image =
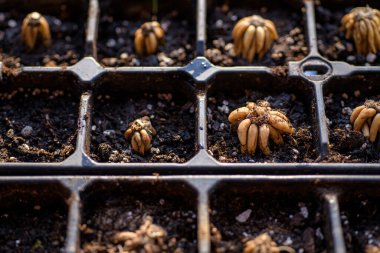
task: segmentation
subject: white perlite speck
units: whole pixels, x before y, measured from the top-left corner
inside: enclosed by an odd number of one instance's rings
[[[286,241],[283,242],[283,245],[288,246],[293,244],[293,242],[291,238],[289,237],[287,237]]]
[[[323,234],[321,230],[321,228],[317,228],[315,232],[315,234],[319,239],[323,240],[324,238]]]
[[[222,105],[224,106],[218,106],[218,110],[223,113],[228,114],[229,114],[230,111],[228,106],[226,105]]]
[[[242,223],[246,222],[249,218],[252,212],[252,210],[250,209],[248,209],[246,210],[237,216],[236,217],[235,219],[239,222]]]
[[[103,135],[107,136],[111,136],[112,134],[112,136],[116,134],[116,131],[114,130],[105,130],[104,132],[103,130]]]
[[[305,217],[303,218],[308,218],[308,214],[309,215],[307,207],[301,207],[300,210],[301,214]]]

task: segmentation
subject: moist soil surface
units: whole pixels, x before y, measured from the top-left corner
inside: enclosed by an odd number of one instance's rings
[[[67,216],[62,205],[58,205],[56,203],[40,201],[33,203],[24,203],[30,201],[31,195],[26,200],[15,198],[14,200],[18,202],[12,209],[0,209],[0,252],[8,253],[19,252],[24,252],[43,253],[47,252],[56,253],[63,252],[65,241]],[[7,205],[12,202],[7,201]]]
[[[74,152],[75,147],[78,113],[78,106],[79,98],[75,98],[70,94],[60,90],[49,91],[48,89],[28,89],[21,88],[7,92],[0,93],[0,162],[61,162]]]
[[[316,159],[316,155],[310,122],[310,117],[304,104],[298,100],[294,94],[282,93],[274,96],[270,96],[257,92],[252,92],[246,89],[246,95],[235,99],[228,98],[222,93],[218,93],[214,96],[209,97],[208,102],[208,152],[221,162],[312,162]],[[229,113],[238,108],[245,106],[247,101],[256,101],[263,100],[269,101],[273,109],[277,109],[285,113],[297,132],[292,136],[284,135],[284,145],[281,146],[275,145],[271,140],[269,146],[272,153],[268,156],[264,156],[258,147],[254,156],[244,155],[240,153],[240,146],[236,131],[232,130],[228,118]]]
[[[115,19],[111,16],[107,15],[101,16],[99,27],[98,56],[100,63],[107,67],[124,66],[183,66],[188,64],[194,57],[194,51],[195,31],[194,27],[189,21],[178,16],[178,12],[172,12],[158,20],[165,32],[164,43],[160,45],[156,54],[148,56],[137,56],[134,49],[134,32],[143,24],[142,21],[121,20]]]
[[[83,20],[71,20],[64,18],[68,15],[67,10],[62,9],[61,15],[57,17],[42,14],[47,20],[49,24],[52,37],[52,45],[46,49],[39,41],[36,46],[32,51],[28,51],[24,46],[21,39],[21,27],[22,21],[25,17],[27,13],[20,13],[14,10],[7,12],[0,12],[0,61],[3,61],[5,66],[11,68],[18,68],[22,65],[27,66],[66,66],[75,64],[84,54],[84,36]]]
[[[378,149],[379,145],[377,141],[373,144],[366,139],[361,132],[353,131],[352,126],[349,121],[352,110],[358,106],[362,105],[368,99],[372,99],[379,102],[380,96],[365,97],[359,90],[348,93],[330,93],[325,97],[326,113],[330,139],[330,156],[325,160],[328,162],[347,162],[370,163],[378,163],[380,158]]]
[[[319,52],[329,60],[344,61],[350,64],[357,65],[380,65],[380,53],[375,54],[361,55],[357,54],[353,39],[347,40],[344,33],[339,31],[341,24],[341,18],[352,10],[354,6],[347,7],[345,6],[339,9],[330,9],[323,6],[316,6],[316,15],[318,43]]]
[[[98,96],[95,101],[95,109],[93,118],[91,152],[91,157],[97,161],[102,162],[170,162],[183,163],[190,159],[195,153],[195,106],[193,102],[187,101],[180,97],[176,97],[171,94],[165,94],[146,94],[142,97],[133,99],[129,98],[118,98],[110,96]],[[129,123],[144,116],[149,116],[152,124],[158,134],[153,137],[151,150],[144,156],[132,151],[130,142],[124,138],[124,133],[128,128]]]
[[[346,244],[346,248],[348,253],[365,252],[365,247],[368,245],[380,246],[380,225],[379,227],[380,213],[378,203],[378,199],[369,199],[364,196],[359,196],[355,202],[351,202],[347,205],[342,208],[341,217],[344,233]]]
[[[137,198],[126,195],[122,197],[114,195],[101,202],[91,203],[91,207],[85,209],[85,211],[81,228],[82,233],[81,238],[83,251],[87,253],[102,252],[120,252],[124,243],[115,243],[112,238],[118,233],[124,231],[134,232],[139,229],[144,219],[148,216],[153,217],[153,224],[159,225],[165,230],[167,235],[162,246],[163,251],[158,252],[173,252],[176,253],[197,252],[197,227],[196,229],[197,220],[195,211],[189,208],[180,206],[179,203],[184,203],[183,200],[163,196],[161,197],[149,197],[146,195],[141,198]],[[156,252],[158,251],[135,251],[138,252]]]
[[[208,26],[207,34],[208,41],[207,45],[206,56],[213,64],[221,66],[237,66],[245,65],[268,66],[282,66],[286,65],[288,61],[298,61],[303,59],[307,55],[308,50],[303,29],[304,28],[301,8],[299,11],[293,11],[288,8],[278,9],[263,7],[259,9],[235,8],[230,8],[227,5],[211,7],[212,12],[209,13],[207,22]],[[232,30],[237,21],[244,17],[253,15],[254,14],[259,15],[266,19],[270,19],[275,23],[277,31],[279,35],[279,39],[273,43],[272,47],[262,60],[257,59],[250,64],[239,56],[236,58],[233,47]]]
[[[298,202],[294,200],[289,196],[267,196],[268,198],[261,197],[239,196],[224,196],[212,199],[211,220],[211,237],[213,252],[222,253],[243,252],[245,242],[263,233],[268,233],[279,247],[283,245],[292,247],[298,252],[313,253],[318,252],[322,252],[326,253],[324,235],[322,231],[322,216],[321,212],[314,204],[306,202]],[[228,203],[229,208],[225,208],[226,203]]]

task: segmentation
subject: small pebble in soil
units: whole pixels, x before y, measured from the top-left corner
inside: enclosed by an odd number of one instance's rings
[[[13,129],[9,129],[6,133],[6,136],[9,138],[13,138],[14,136],[14,130]]]
[[[21,131],[21,135],[26,138],[26,137],[30,137],[28,136],[32,135],[33,131],[33,128],[30,126],[25,126]]]

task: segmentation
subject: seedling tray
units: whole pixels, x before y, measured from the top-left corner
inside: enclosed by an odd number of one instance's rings
[[[76,36],[70,56],[52,51],[49,59],[41,58],[38,52],[30,58],[17,50],[17,39],[14,51],[3,45],[1,68],[0,135],[1,213],[26,213],[45,224],[40,230],[50,234],[39,241],[52,252],[63,248],[67,252],[76,252],[95,239],[84,226],[100,228],[96,233],[108,233],[106,223],[96,224],[94,217],[100,217],[115,207],[111,203],[119,203],[121,211],[142,212],[128,202],[148,201],[147,208],[155,220],[164,226],[170,224],[161,220],[165,217],[154,209],[180,213],[178,224],[168,229],[169,234],[177,229],[185,252],[234,252],[242,250],[242,234],[256,235],[264,231],[272,233],[275,240],[309,252],[360,252],[371,239],[368,234],[378,239],[376,216],[380,169],[378,143],[372,144],[348,130],[348,111],[368,99],[379,99],[380,89],[378,82],[380,68],[374,59],[355,59],[345,52],[338,54],[331,48],[329,34],[340,39],[337,30],[328,31],[335,14],[359,5],[364,1],[280,1],[231,2],[226,11],[223,1],[186,1],[180,6],[171,1],[159,6],[158,19],[164,20],[181,34],[181,40],[174,44],[175,33],[169,33],[169,42],[158,51],[171,58],[159,57],[135,58],[131,44],[134,28],[149,19],[150,1],[53,1],[5,1],[0,1],[1,10],[14,16],[3,16],[14,21],[31,11],[39,11],[54,18],[65,8],[66,22],[78,26],[66,36]],[[238,142],[227,121],[228,112],[244,105],[246,100],[266,99],[276,108],[284,110],[298,130],[294,138],[286,138],[284,147],[271,147],[273,156],[265,157],[259,153],[252,157],[240,156]],[[280,39],[263,61],[250,64],[228,55],[229,33],[234,20],[254,11],[278,19]],[[133,153],[122,135],[131,120],[144,115],[153,116],[152,122],[158,131],[151,153],[144,158]],[[33,225],[28,220],[11,223],[8,219],[1,228],[0,244],[12,249],[15,239],[1,232]],[[258,219],[241,224],[234,218],[249,208]],[[279,216],[277,225],[267,219],[271,216]],[[371,7],[380,8],[376,1],[366,1]],[[234,203],[230,213],[224,211],[229,203]],[[141,10],[148,10],[148,16],[140,17]],[[365,211],[365,202],[374,212]],[[280,17],[293,17],[289,23]],[[36,247],[36,239],[28,244]],[[109,27],[115,24],[115,34]],[[362,216],[365,224],[359,225]],[[295,41],[288,40],[295,35]]]
[[[269,232],[278,241],[288,243],[298,250],[303,249],[312,252],[360,252],[369,241],[376,242],[378,234],[378,192],[379,176],[289,176],[239,175],[221,176],[212,175],[208,176],[44,176],[37,177],[1,176],[1,247],[2,251],[13,250],[19,238],[18,245],[28,252],[38,239],[47,251],[58,251],[61,247],[66,252],[76,252],[80,249],[89,249],[89,245],[98,243],[106,245],[113,233],[122,227],[139,226],[143,213],[152,216],[155,221],[167,229],[169,237],[177,240],[176,247],[180,247],[186,252],[218,252],[223,249],[227,252],[241,251],[243,245],[241,241],[245,234],[255,236],[262,232]],[[235,219],[248,210],[252,211],[246,222],[240,222]],[[29,241],[23,239],[27,234],[29,230]]]

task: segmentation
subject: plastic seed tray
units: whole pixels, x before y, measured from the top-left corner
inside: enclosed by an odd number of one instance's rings
[[[178,30],[180,48],[176,47],[175,32],[167,32],[168,41],[159,51],[160,56],[140,59],[133,56],[133,32],[143,21],[151,19],[151,1],[1,1],[3,48],[0,93],[0,160],[0,252],[11,252],[21,246],[24,251],[47,252],[103,252],[113,231],[139,227],[143,216],[149,215],[164,228],[172,239],[169,251],[182,252],[242,252],[244,239],[267,231],[278,244],[292,246],[299,252],[363,252],[367,244],[377,244],[380,239],[378,228],[379,143],[372,144],[358,136],[352,136],[348,126],[349,110],[369,99],[378,99],[380,94],[378,80],[380,70],[375,56],[354,60],[355,54],[349,52],[349,42],[341,38],[338,31],[326,31],[329,26],[338,26],[341,15],[355,6],[364,5],[363,1],[254,1],[241,1],[228,4],[222,1],[185,1],[180,5],[173,1],[158,6],[158,20]],[[271,146],[272,156],[266,157],[259,152],[252,158],[240,155],[236,133],[231,132],[227,119],[228,112],[244,105],[246,100],[268,100],[273,107],[285,111],[297,130],[297,135],[285,139],[284,147]],[[231,62],[227,51],[231,26],[242,14],[257,13],[277,19],[280,39],[263,61],[248,65],[241,59]],[[57,25],[52,27],[53,40],[71,54],[50,50],[47,58],[17,50],[4,42],[25,15],[33,10],[48,15],[49,21]],[[144,157],[134,154],[122,136],[130,121],[147,114],[158,131],[151,153]],[[380,8],[376,1],[364,1],[375,8]],[[64,14],[64,23],[53,18]],[[329,46],[342,51],[328,51]]]

